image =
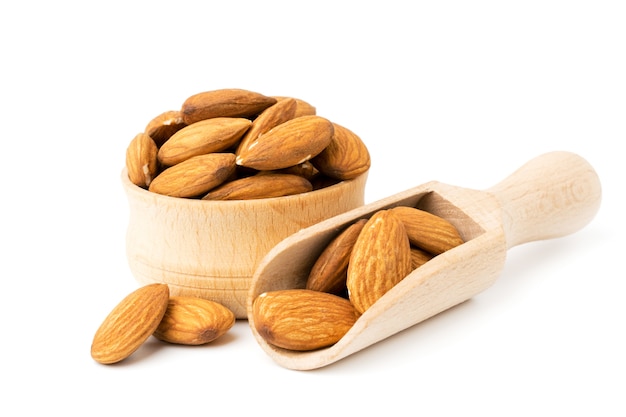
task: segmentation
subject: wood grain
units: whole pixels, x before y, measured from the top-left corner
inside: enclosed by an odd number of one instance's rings
[[[171,197],[150,192],[130,183],[126,170],[122,170],[121,179],[129,204],[129,220],[126,237],[126,250],[130,269],[137,281],[143,284],[158,282],[169,283],[173,295],[197,296],[221,302],[233,311],[237,318],[246,318],[246,299],[252,276],[258,264],[271,248],[283,239],[300,230],[336,215],[363,205],[367,172],[354,180],[341,182],[323,189],[301,194],[283,197],[240,201],[208,201]]]
[[[564,236],[580,230],[592,220],[599,209],[601,198],[601,186],[597,174],[587,161],[575,154],[567,152],[551,152],[533,159],[507,178],[490,189],[479,191],[434,182],[430,182],[342,214],[298,232],[276,245],[261,262],[254,275],[248,299],[248,312],[255,297],[266,291],[304,287],[308,273],[316,258],[337,233],[356,219],[369,217],[378,210],[400,205],[420,208],[447,219],[458,229],[465,243],[434,258],[414,271],[371,306],[340,341],[328,348],[307,352],[295,352],[275,347],[266,342],[254,329],[254,317],[249,313],[250,327],[261,348],[278,364],[290,369],[305,370],[326,366],[469,299],[492,285],[504,268],[507,249],[528,242]]]

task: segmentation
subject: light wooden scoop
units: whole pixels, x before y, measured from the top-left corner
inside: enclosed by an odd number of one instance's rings
[[[484,191],[471,190],[435,182],[430,182],[339,215],[300,231],[280,242],[263,258],[253,277],[247,301],[248,318],[251,330],[260,345],[272,359],[283,367],[299,370],[307,370],[326,366],[469,299],[494,283],[504,267],[507,249],[528,242],[564,236],[578,231],[591,221],[599,209],[601,198],[601,187],[598,176],[590,164],[578,155],[567,152],[550,152],[531,160],[503,181]],[[382,297],[361,316],[347,334],[333,346],[315,351],[299,352],[282,349],[267,343],[256,331],[251,306],[256,296],[267,291],[292,288],[304,288],[311,267],[323,249],[340,230],[357,219],[369,217],[378,210],[400,205],[414,206],[445,218],[457,227],[465,243],[434,258],[414,271]]]

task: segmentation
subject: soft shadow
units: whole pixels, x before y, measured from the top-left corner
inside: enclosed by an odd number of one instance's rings
[[[199,345],[187,345],[171,343],[160,340],[153,336],[151,336],[129,357],[117,363],[109,365],[110,366],[120,367],[131,366],[139,362],[146,361],[166,349],[174,348],[178,350],[184,350],[217,349],[226,345],[233,343],[238,339],[238,335],[234,334],[234,332],[227,332],[227,333],[216,339],[211,342]]]
[[[151,336],[133,353],[127,358],[117,363],[109,365],[115,367],[122,367],[131,366],[136,363],[144,361],[158,353],[162,347],[163,343],[159,340]]]
[[[600,247],[610,244],[610,239],[600,230],[589,229],[573,235],[560,238],[528,243],[509,249],[503,271],[492,288],[487,290],[499,293],[498,299],[506,304],[508,296],[514,296],[521,291],[535,287],[547,279],[553,279],[546,275],[546,270],[557,268],[561,264],[568,262],[574,257],[578,260],[587,257],[588,262],[598,263],[598,259],[590,255],[589,247]],[[563,279],[555,273],[554,279]],[[602,252],[608,253],[608,249]]]
[[[476,307],[476,302],[470,299],[446,310],[430,318],[412,326],[334,363],[321,368],[308,371],[314,373],[333,373],[347,371],[351,373],[358,369],[369,372],[377,368],[386,368],[391,364],[397,364],[398,356],[407,354],[414,355],[428,355],[432,350],[434,345],[441,345],[449,341],[453,334],[457,334],[459,321],[471,321],[472,310]],[[384,358],[390,358],[389,362]]]
[[[510,249],[502,272],[492,287],[486,289],[484,293],[491,292],[490,296],[481,298],[479,294],[473,298],[436,315],[428,319],[334,363],[324,367],[309,371],[316,374],[338,373],[351,373],[362,370],[369,372],[398,365],[406,355],[416,356],[429,355],[436,350],[446,346],[472,332],[477,327],[471,323],[487,309],[496,312],[521,293],[540,285],[546,278],[546,270],[567,261],[573,256],[580,258],[588,254],[590,246],[602,246],[611,240],[600,230],[585,230],[571,236],[530,243]],[[589,262],[598,262],[589,255]],[[564,279],[558,275],[553,279]]]

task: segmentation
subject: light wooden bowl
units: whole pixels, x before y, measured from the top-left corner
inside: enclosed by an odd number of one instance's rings
[[[252,276],[259,262],[271,248],[288,236],[313,224],[363,205],[367,172],[357,178],[307,193],[285,197],[240,201],[208,201],[170,197],[150,192],[131,183],[125,168],[120,177],[129,202],[129,220],[126,239],[127,256],[131,272],[139,283],[146,284],[157,282],[168,283],[172,295],[198,296],[219,302],[231,309],[238,319],[246,319],[246,300]]]

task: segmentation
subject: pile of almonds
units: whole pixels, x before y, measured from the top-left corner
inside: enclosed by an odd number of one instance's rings
[[[370,154],[361,139],[349,129],[317,115],[315,107],[300,99],[265,95],[241,89],[224,89],[199,93],[186,99],[179,110],[166,111],[150,121],[143,132],[136,135],[127,148],[126,166],[131,183],[155,193],[176,197],[209,200],[235,200],[269,198],[303,193],[357,177],[370,169]],[[358,219],[339,232],[323,250],[310,270],[305,288],[268,291],[255,298],[252,310],[256,330],[271,345],[296,351],[309,351],[333,345],[347,333],[359,317],[381,297],[413,271],[436,256],[463,243],[458,230],[447,220],[416,207],[399,206],[374,212],[369,218]],[[145,285],[131,293],[114,308],[98,329],[92,342],[91,355],[98,363],[111,364],[124,360],[139,348],[151,335],[165,342],[189,345],[206,344],[222,336],[234,325],[235,316],[228,308],[214,301],[194,297],[170,296],[168,284]]]
[[[414,270],[438,255],[464,242],[455,226],[443,218],[420,209],[406,206],[397,206],[392,208],[377,211],[367,219],[360,219],[341,230],[325,248],[311,268],[305,288],[268,291],[257,296],[253,302],[253,316],[255,329],[269,343],[278,347],[298,351],[313,350],[333,345],[347,333],[359,317],[381,297]]]
[[[370,168],[370,155],[361,138],[348,129],[317,115],[315,107],[300,99],[281,96],[269,96],[242,89],[223,89],[198,93],[187,98],[179,110],[165,111],[149,121],[144,130],[132,139],[126,150],[126,167],[129,180],[134,184],[151,192],[174,197],[210,200],[236,200],[278,197],[307,192],[358,177]],[[171,296],[167,284],[158,283],[141,287],[127,296],[110,312],[96,332],[91,347],[91,355],[98,363],[111,364],[124,360],[137,350],[150,336],[169,343],[188,345],[206,344],[222,336],[235,324],[234,312],[217,302],[197,297]]]
[[[128,146],[126,154],[126,166],[131,183],[150,191],[168,196],[209,200],[234,200],[267,198],[297,194],[325,187],[340,181],[356,178],[370,168],[370,155],[361,138],[345,127],[317,115],[315,107],[300,99],[280,96],[269,96],[242,89],[223,89],[198,93],[186,99],[179,110],[167,111],[150,120],[144,131],[136,135]]]
[[[141,287],[128,295],[110,312],[96,332],[91,347],[91,357],[101,364],[112,364],[124,360],[137,350],[151,335],[165,342],[186,345],[199,345],[209,343],[225,334],[234,325],[235,319],[233,312],[219,303],[201,298],[181,296],[170,296],[169,288],[166,284],[156,283]]]

